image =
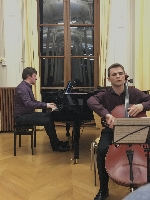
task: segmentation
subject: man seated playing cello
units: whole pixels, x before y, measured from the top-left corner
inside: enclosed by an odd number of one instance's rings
[[[113,131],[114,117],[115,116],[111,115],[111,112],[115,107],[120,105],[125,104],[125,72],[124,68],[121,64],[117,63],[115,63],[108,68],[108,80],[111,84],[111,87],[102,91],[101,91],[95,95],[90,97],[87,101],[88,107],[96,113],[106,121],[107,125],[102,131],[100,140],[98,145],[97,152],[97,165],[100,183],[100,188],[94,200],[104,200],[108,197],[109,193],[108,185],[109,179],[109,177],[105,168],[105,158],[108,151],[109,145],[112,144],[113,138]],[[147,94],[133,87],[128,88],[129,96],[129,104],[132,104],[132,106],[128,108],[128,112],[129,116],[134,117],[139,113],[143,111],[147,111],[150,110],[150,95]]]

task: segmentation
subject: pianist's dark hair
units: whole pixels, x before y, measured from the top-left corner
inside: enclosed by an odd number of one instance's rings
[[[29,67],[27,67],[23,70],[22,75],[22,79],[24,80],[29,76],[27,75],[32,76],[33,73],[37,74],[37,70],[36,72],[35,68]]]
[[[110,77],[110,69],[119,67],[122,68],[122,69],[124,72],[125,73],[124,67],[120,64],[119,63],[115,63],[111,65],[108,69],[108,77]]]

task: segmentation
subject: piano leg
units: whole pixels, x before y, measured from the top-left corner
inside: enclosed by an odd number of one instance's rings
[[[80,122],[78,121],[74,121],[73,128],[73,141],[74,155],[74,164],[76,164],[78,159],[79,159],[79,146],[80,132]]]
[[[68,123],[66,123],[66,136],[69,137],[70,137],[70,131],[69,133],[70,128],[70,124]]]

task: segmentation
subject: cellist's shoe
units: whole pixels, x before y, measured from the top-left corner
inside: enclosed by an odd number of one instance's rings
[[[99,190],[99,191],[94,199],[95,200],[105,200],[109,195],[109,189],[108,189],[105,191]]]

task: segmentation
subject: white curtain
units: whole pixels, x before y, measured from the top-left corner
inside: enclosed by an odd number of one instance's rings
[[[150,0],[136,0],[135,3],[135,86],[140,89],[144,91],[150,90],[150,19]],[[148,111],[146,115],[150,117],[150,111]]]
[[[100,65],[99,66],[99,86],[105,86],[105,82],[106,74],[105,75],[106,65],[107,50],[108,38],[109,21],[110,9],[110,0],[100,0],[100,50],[99,61]],[[101,120],[101,119],[97,114],[93,112],[96,125],[96,127],[102,129]]]
[[[135,86],[140,89],[143,90],[149,90],[150,88],[150,19],[150,0],[135,0]]]
[[[24,54],[24,58],[25,62],[24,67],[26,67],[30,66],[36,69],[37,71],[37,79],[36,83],[33,87],[33,92],[37,100],[41,100],[40,89],[40,82],[39,65],[38,46],[38,41],[37,16],[37,1],[35,0],[27,0],[22,2],[24,2],[24,25],[23,29],[24,33],[24,47],[25,51]]]
[[[106,75],[105,76],[106,62],[107,52],[108,36],[109,23],[110,7],[110,0],[100,0],[100,52],[99,61],[100,65],[99,68],[99,84],[100,86],[104,86],[105,85],[105,81]]]

